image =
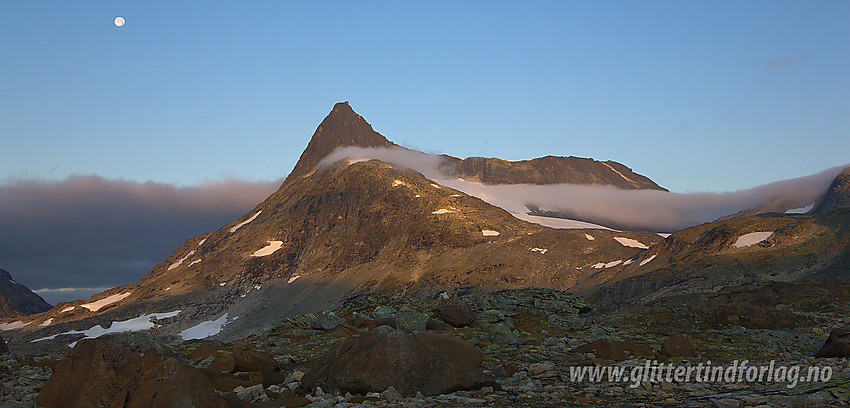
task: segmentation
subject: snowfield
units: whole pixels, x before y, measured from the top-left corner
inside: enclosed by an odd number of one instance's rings
[[[248,219],[242,222],[231,228],[230,227],[230,232],[232,233],[236,231],[243,226],[251,222],[257,218],[262,212],[262,210],[261,210]]]
[[[104,307],[122,300],[131,295],[132,292],[126,292],[124,293],[112,295],[100,300],[93,302],[85,304],[79,306],[89,310],[95,312]]]
[[[155,313],[143,315],[129,320],[112,322],[109,327],[105,329],[100,325],[96,325],[86,330],[81,331],[73,330],[33,340],[31,342],[37,342],[45,340],[50,340],[62,335],[83,334],[87,338],[96,338],[109,333],[115,333],[141,331],[147,330],[157,326],[153,321],[156,320],[173,317],[179,314],[180,310],[164,313]],[[70,345],[72,347],[77,343],[75,342]]]
[[[199,339],[203,339],[219,333],[223,327],[226,323],[227,325],[228,313],[226,313],[217,319],[212,321],[205,321],[183,331],[179,334],[184,340]]]
[[[812,203],[803,207],[789,209],[784,212],[787,214],[803,214],[807,213],[813,209],[816,203]]]
[[[734,244],[735,248],[747,247],[761,242],[765,240],[773,234],[773,232],[755,232],[743,235],[738,238]]]
[[[648,249],[648,247],[640,242],[636,240],[630,238],[622,237],[614,237],[614,239],[620,243],[622,245],[628,247],[632,247],[642,249]]]
[[[283,241],[266,241],[269,243],[267,246],[260,249],[251,254],[252,257],[261,257],[270,255],[282,248]]]

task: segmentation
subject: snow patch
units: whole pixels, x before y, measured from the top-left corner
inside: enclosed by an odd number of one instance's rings
[[[443,187],[439,185],[434,183],[431,183],[431,186],[435,188],[438,188],[439,189]]]
[[[541,254],[545,254],[548,250],[549,249],[534,247],[536,248],[531,248],[529,249],[533,252],[540,252]]]
[[[201,262],[201,259],[197,259],[199,260],[196,260],[188,264],[187,267],[191,267],[191,266]]]
[[[347,165],[349,166],[355,163],[371,160],[372,159],[366,158],[350,158]]]
[[[40,327],[45,327],[51,324],[53,320],[53,318],[49,318],[43,322],[38,326]]]
[[[500,232],[492,230],[483,230],[481,231],[483,236],[496,236],[500,235]]]
[[[203,339],[218,334],[227,323],[228,313],[226,313],[216,320],[202,322],[192,327],[182,331],[179,335],[185,340],[198,339]]]
[[[260,214],[263,211],[261,210],[248,219],[242,222],[231,228],[230,229],[231,234],[243,226],[251,222],[257,218]]]
[[[462,195],[458,194],[454,194],[450,195],[450,197],[459,197]]]
[[[624,266],[627,265],[628,265],[634,262],[634,259],[630,259],[626,260],[623,264]]]
[[[95,312],[102,308],[111,304],[122,300],[131,295],[132,292],[126,292],[124,293],[112,295],[100,300],[93,302],[85,304],[79,306],[89,310]]]
[[[81,331],[73,330],[33,340],[31,342],[37,342],[45,340],[50,340],[62,335],[83,334],[87,338],[96,338],[106,334],[112,333],[131,332],[148,330],[158,325],[153,321],[156,320],[173,317],[180,313],[181,310],[164,313],[155,313],[143,315],[129,320],[112,322],[108,328],[104,328],[100,325],[94,326],[86,330]]]
[[[168,267],[167,270],[172,270],[180,266],[187,258],[191,256],[196,252],[195,250],[191,250],[187,255],[180,259],[179,260]]]
[[[643,266],[650,262],[654,259],[655,259],[657,255],[652,255],[652,256],[646,259],[645,259],[639,263],[639,266]]]
[[[672,234],[668,233],[657,233],[657,235],[661,236],[661,237],[666,239],[668,237]]]
[[[617,170],[615,169],[611,166],[604,162],[600,162],[604,165],[613,171],[627,181],[634,184],[635,182],[627,177]]]
[[[786,214],[803,214],[807,213],[813,209],[816,203],[812,203],[803,207],[789,209],[789,210],[785,211]]]
[[[599,269],[606,268],[610,268],[618,265],[624,261],[621,260],[618,260],[606,263],[602,263],[602,262],[592,265],[593,268]]]
[[[590,240],[594,240],[596,239],[592,236],[588,234],[585,234],[586,239]]]
[[[432,212],[432,214],[440,214],[453,213],[454,211],[446,209],[439,209],[436,211]]]
[[[630,238],[622,237],[614,237],[614,239],[620,243],[622,245],[628,247],[632,247],[642,249],[647,249],[649,248],[645,245],[636,240]]]
[[[26,326],[32,323],[33,322],[24,323],[21,321],[17,321],[9,323],[4,323],[0,324],[0,331],[5,331],[18,329]]]
[[[393,185],[393,187],[403,186],[407,186],[408,185],[404,182],[400,180],[394,180]]]
[[[603,226],[586,222],[575,220],[559,218],[538,216],[522,213],[511,213],[511,215],[518,219],[544,226],[557,229],[600,229],[611,230],[611,229]]]
[[[735,248],[747,247],[761,242],[765,240],[773,234],[773,232],[756,232],[752,233],[745,234],[739,237],[734,244]]]
[[[198,246],[200,246],[208,239],[206,238],[202,239],[200,242],[199,240]]]
[[[298,279],[300,277],[299,275],[295,275],[295,276],[290,277],[288,281],[288,283],[291,283]]]
[[[222,282],[218,285],[222,287],[226,285],[227,284],[226,282]]]
[[[74,306],[69,306],[71,307],[67,307],[61,310],[60,313],[65,313],[70,311],[74,309],[76,307]]]
[[[282,248],[283,241],[266,241],[269,243],[267,246],[260,249],[251,254],[252,257],[259,257],[271,255],[273,253]]]

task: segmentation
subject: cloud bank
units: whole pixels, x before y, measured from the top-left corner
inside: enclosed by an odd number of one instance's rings
[[[12,273],[16,280],[37,291],[51,303],[108,286],[112,287],[136,281],[190,237],[215,229],[245,214],[279,187],[280,181],[254,183],[236,180],[224,180],[191,187],[178,187],[160,183],[111,180],[96,176],[74,176],[55,182],[27,179],[13,180],[0,185],[0,267]]]
[[[780,211],[805,206],[817,200],[841,170],[849,165],[834,167],[813,175],[779,181],[744,190],[718,193],[680,193],[649,190],[622,190],[607,186],[559,184],[549,185],[486,185],[450,178],[439,172],[441,157],[400,148],[367,148],[348,147],[337,149],[320,163],[321,167],[345,158],[358,159],[377,159],[416,170],[426,176],[443,184],[479,198],[513,213],[524,213],[534,208],[555,213],[568,218],[594,223],[618,229],[645,230],[660,232],[673,232],[762,205],[765,210]]]

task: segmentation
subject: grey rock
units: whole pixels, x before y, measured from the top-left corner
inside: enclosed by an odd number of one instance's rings
[[[395,317],[397,328],[408,332],[417,331],[426,331],[426,325],[429,319],[428,315],[409,308],[403,308],[395,313]]]
[[[403,400],[403,396],[392,386],[391,386],[384,391],[380,393],[381,398],[386,401],[397,402]]]
[[[495,324],[491,328],[488,337],[489,341],[495,344],[506,345],[504,344],[512,345],[521,343],[522,341],[518,333],[510,328],[505,322]]]

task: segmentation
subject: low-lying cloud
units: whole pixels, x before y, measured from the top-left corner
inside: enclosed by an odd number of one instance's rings
[[[718,193],[680,193],[651,190],[622,190],[608,186],[559,184],[549,185],[486,185],[450,178],[439,172],[442,157],[400,148],[367,148],[348,147],[337,149],[319,164],[324,166],[345,158],[360,159],[376,159],[413,169],[438,182],[482,199],[513,213],[524,213],[532,209],[553,212],[565,217],[594,223],[618,229],[645,230],[661,232],[673,232],[762,205],[766,210],[779,211],[805,206],[814,202],[824,193],[830,183],[845,166],[834,167],[813,175],[779,181],[744,190]]]
[[[224,180],[191,187],[178,187],[160,183],[111,180],[96,176],[73,176],[61,181],[47,181],[27,179],[12,180],[0,186],[0,267],[10,272],[16,280],[34,289],[71,288],[82,290],[43,290],[39,292],[52,300],[70,300],[75,293],[82,293],[91,288],[112,287],[136,281],[169,255],[188,238],[215,229],[245,214],[279,187],[281,181],[263,182],[248,182],[236,180]]]

